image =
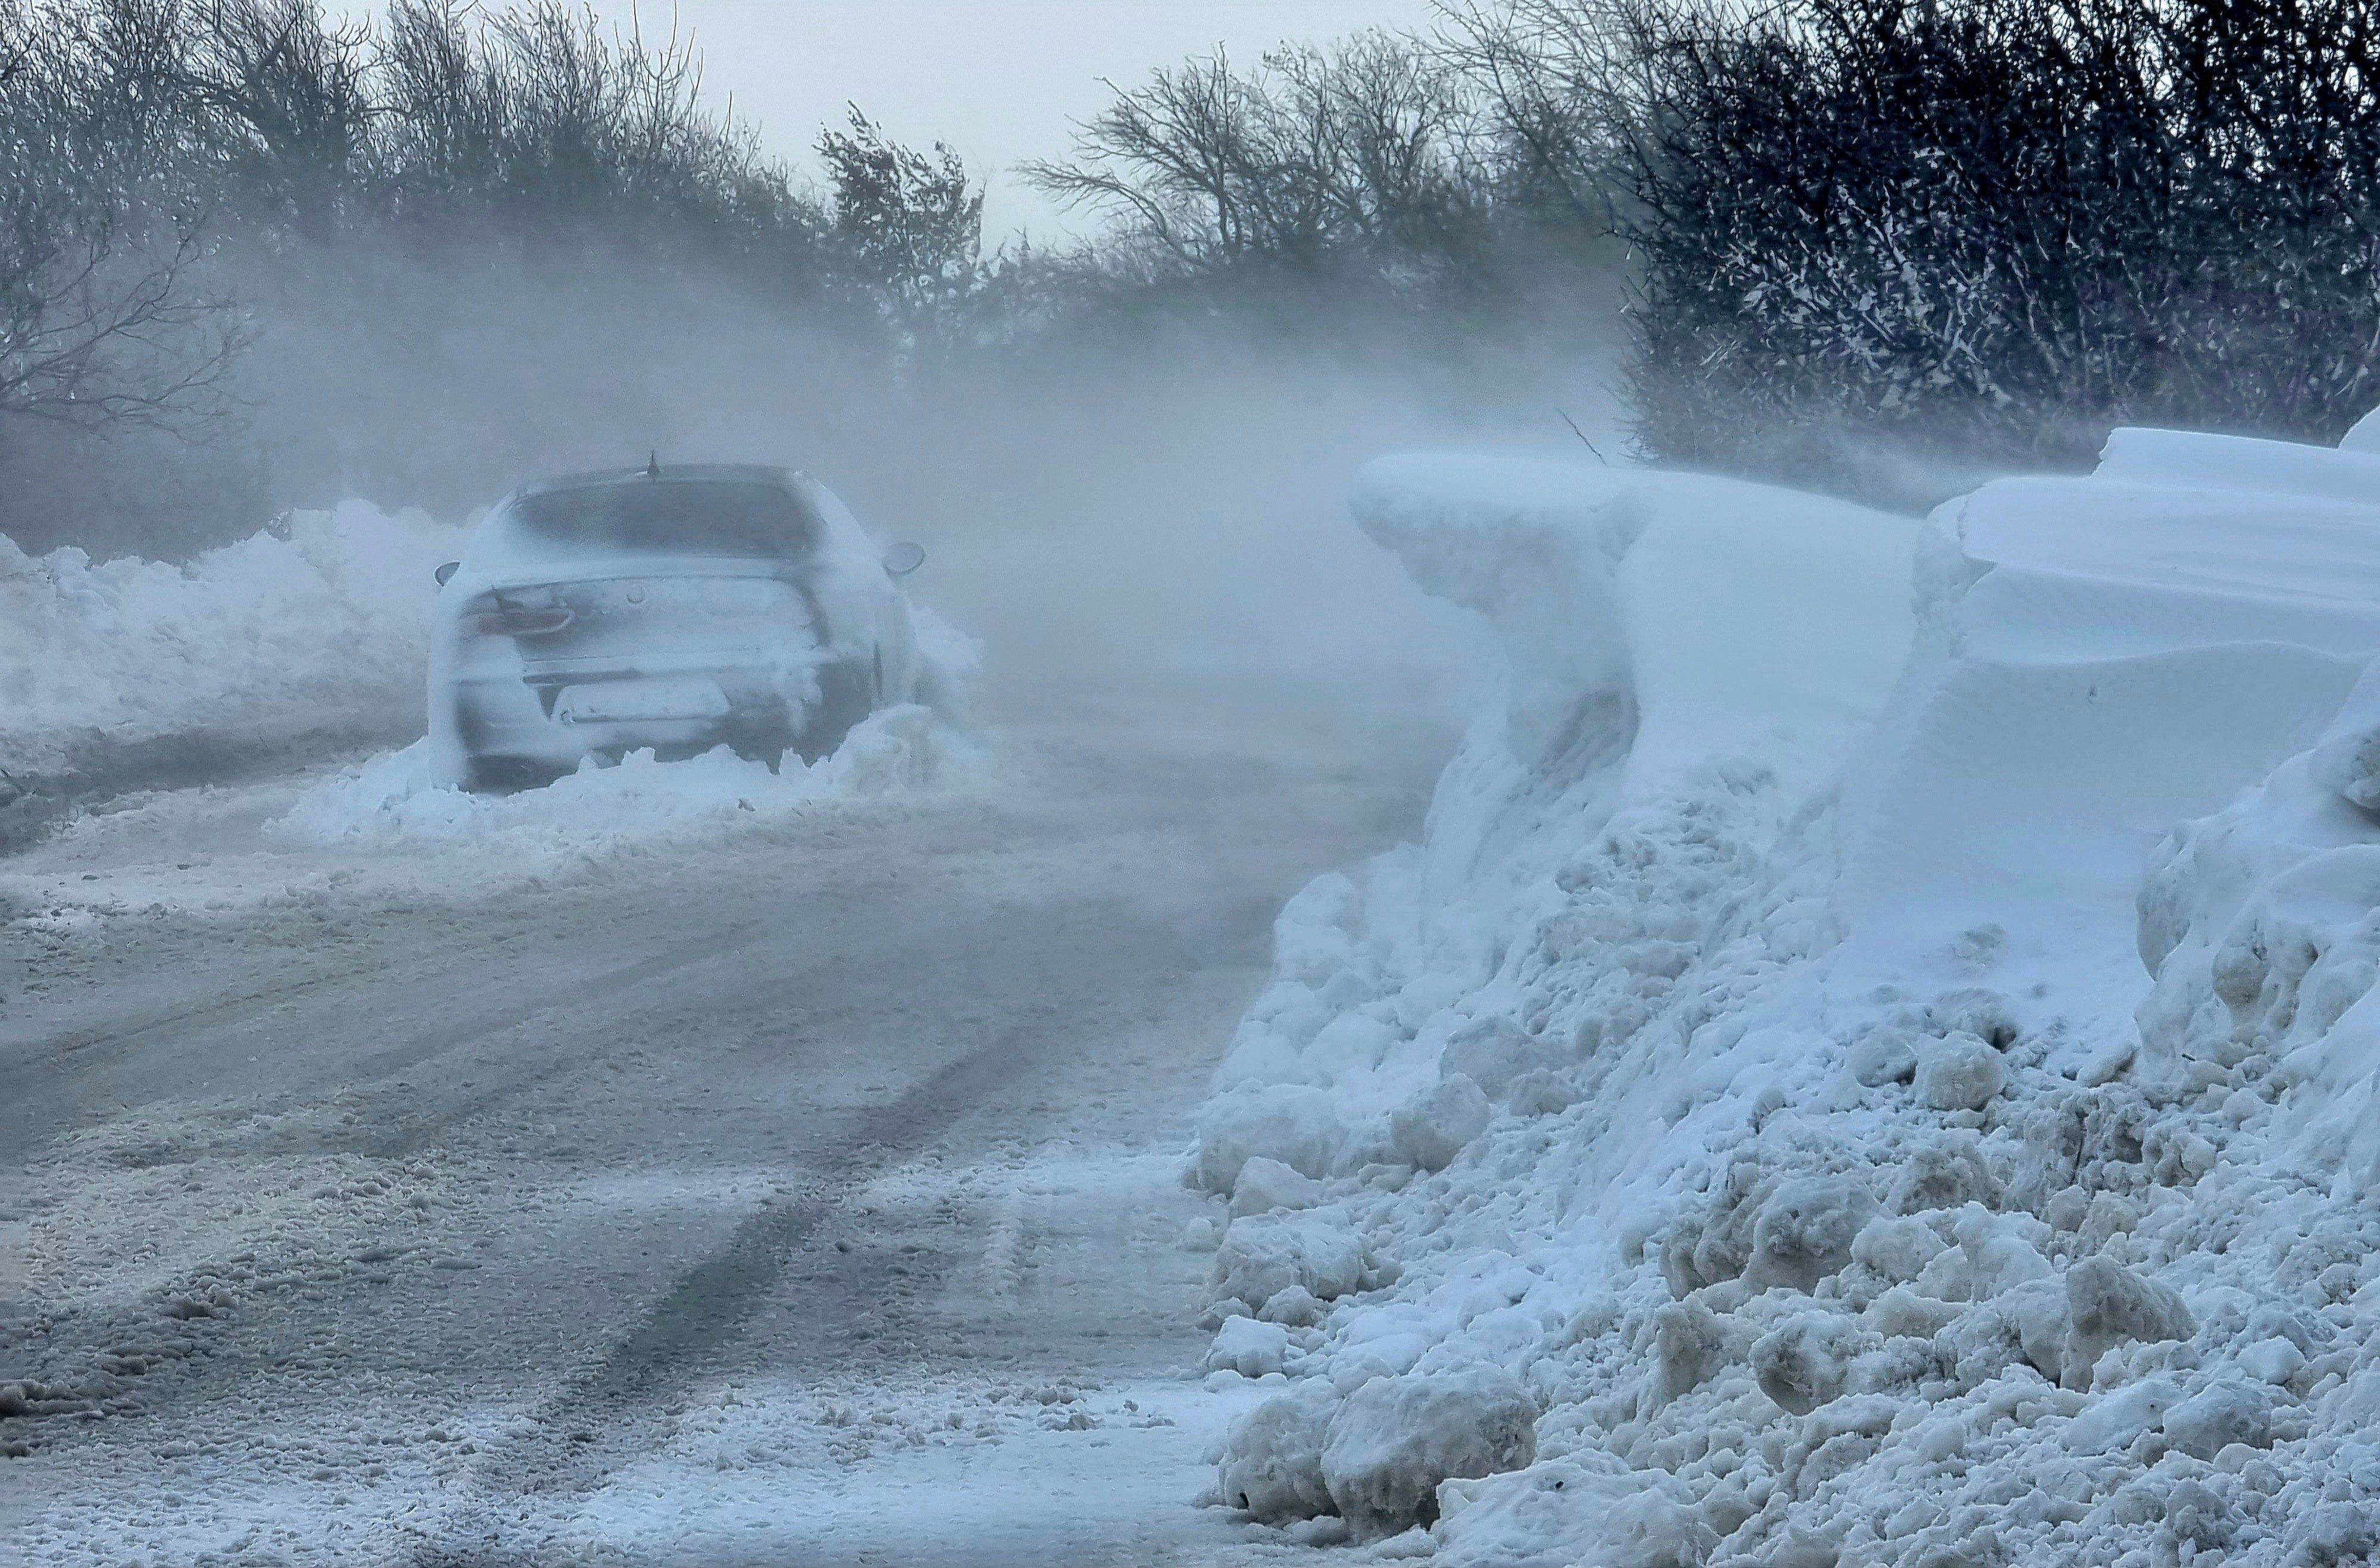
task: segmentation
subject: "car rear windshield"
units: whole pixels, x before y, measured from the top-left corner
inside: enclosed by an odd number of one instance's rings
[[[799,499],[781,486],[749,481],[633,480],[541,492],[516,500],[511,509],[525,532],[537,541],[601,551],[614,550],[724,556],[795,557],[808,553],[814,541],[814,519]]]

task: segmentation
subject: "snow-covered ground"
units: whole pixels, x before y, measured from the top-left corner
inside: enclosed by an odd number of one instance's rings
[[[1232,1428],[1214,1500],[1268,1521],[1342,1515],[1381,1553],[1455,1562],[2333,1562],[2380,1551],[2380,1225],[2369,1208],[2380,1166],[2380,456],[2226,438],[2120,431],[2093,477],[1997,481],[1916,523],[1717,479],[1440,456],[1382,460],[1357,480],[1355,515],[1427,590],[1483,613],[1503,641],[1509,687],[1441,778],[1422,841],[1315,881],[1281,915],[1274,974],[1219,1069],[1189,1174],[1216,1202],[1192,1239],[1218,1249],[1208,1286],[1218,1364],[1292,1380]]]

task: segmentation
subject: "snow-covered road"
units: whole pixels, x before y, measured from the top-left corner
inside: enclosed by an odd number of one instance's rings
[[[296,848],[266,833],[307,780],[144,796],[0,867],[13,913],[0,991],[0,1412],[16,1444],[0,1502],[0,1558],[32,1561],[1157,1561],[1242,1550],[1229,1514],[1197,1508],[1202,1454],[1237,1406],[1184,1376],[1206,1347],[1192,1313],[1206,1259],[1180,1239],[1199,1202],[1178,1184],[1190,1112],[1265,967],[1273,912],[1310,875],[1413,833],[1445,737],[1402,724],[1180,698],[1072,694],[995,714],[996,760],[980,787],[771,817],[716,831],[558,850]]]

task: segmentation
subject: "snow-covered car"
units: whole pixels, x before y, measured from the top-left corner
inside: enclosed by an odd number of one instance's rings
[[[917,699],[922,670],[911,609],[897,581],[923,562],[919,547],[902,543],[880,553],[847,508],[823,485],[799,472],[768,466],[648,466],[528,483],[507,497],[468,536],[461,561],[441,566],[427,689],[432,764],[443,782],[476,790],[547,784],[591,757],[607,761],[639,748],[688,756],[722,744],[772,761],[789,749],[814,760],[874,710]]]

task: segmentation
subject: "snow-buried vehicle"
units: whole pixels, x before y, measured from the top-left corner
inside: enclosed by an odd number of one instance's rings
[[[473,529],[460,561],[442,568],[428,682],[431,760],[440,781],[479,790],[544,784],[590,758],[614,759],[636,748],[688,756],[722,744],[771,761],[789,749],[815,760],[873,711],[914,700],[923,674],[910,607],[896,580],[923,561],[917,546],[900,543],[880,554],[846,507],[825,487],[800,471],[747,465],[647,467],[573,475],[522,486]]]

